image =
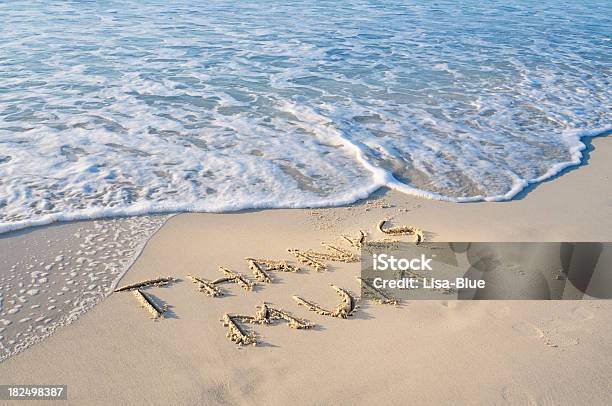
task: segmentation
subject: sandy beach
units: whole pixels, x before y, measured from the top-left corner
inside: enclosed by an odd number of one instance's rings
[[[355,235],[363,229],[371,239],[382,238],[375,225],[382,219],[422,228],[428,241],[610,241],[612,237],[612,139],[594,139],[588,162],[510,202],[458,204],[420,199],[383,189],[367,200],[341,208],[249,211],[225,214],[180,214],[169,219],[151,239],[119,284],[127,284],[160,276],[173,276],[180,280],[167,286],[147,289],[156,301],[169,307],[165,318],[152,321],[129,292],[113,293],[90,310],[36,345],[0,363],[0,380],[4,383],[39,383],[68,384],[69,405],[114,404],[279,404],[343,405],[382,402],[386,404],[579,404],[604,405],[610,400],[612,369],[612,303],[608,301],[410,301],[395,307],[362,301],[352,317],[345,319],[322,316],[297,305],[291,298],[294,294],[333,308],[339,299],[329,285],[333,284],[359,296],[359,263],[330,263],[327,272],[316,272],[304,266],[302,273],[272,273],[273,284],[261,283],[251,292],[235,284],[224,285],[225,296],[213,299],[200,291],[186,276],[190,274],[211,280],[223,276],[217,269],[221,266],[252,277],[244,257],[292,260],[287,248],[318,249],[321,241],[339,243],[341,234]],[[284,323],[246,326],[257,335],[259,346],[239,348],[227,339],[221,317],[226,313],[253,314],[263,301],[317,325],[309,330],[289,329]],[[79,241],[72,234],[92,222],[59,224],[4,236],[0,241],[0,251],[7,264],[24,255],[25,242],[41,240],[40,254],[58,247],[52,242],[62,240],[64,253]],[[30,272],[17,266],[16,272]]]
[[[579,2],[461,2],[329,0],[305,1],[48,1],[0,2],[0,303],[0,404],[131,405],[543,405],[611,405],[612,389],[612,123],[609,49],[612,1]]]

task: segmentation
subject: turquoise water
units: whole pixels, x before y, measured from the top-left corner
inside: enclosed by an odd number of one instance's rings
[[[0,231],[60,220],[165,211],[218,211],[265,207],[302,207],[349,203],[385,185],[407,193],[456,201],[509,199],[529,184],[538,182],[581,160],[582,136],[610,131],[611,1],[541,2],[339,1],[13,1],[0,3]]]

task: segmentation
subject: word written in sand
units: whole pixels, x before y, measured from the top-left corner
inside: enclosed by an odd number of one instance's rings
[[[314,327],[311,323],[263,303],[253,316],[224,314],[222,318],[223,325],[228,329],[227,336],[231,341],[239,345],[257,345],[256,334],[245,329],[240,323],[269,324],[279,319],[287,322],[290,328],[307,329]],[[359,261],[359,256],[348,249],[332,244],[320,242],[327,252],[318,252],[311,250],[287,249],[299,262],[308,266],[319,272],[327,270],[327,266],[324,261],[341,262],[349,263]],[[235,283],[247,291],[252,291],[256,284],[240,273],[222,267],[218,267],[224,276],[211,281],[194,275],[186,275],[198,288],[198,290],[212,297],[218,297],[224,295],[219,285],[226,283]],[[164,286],[177,280],[171,277],[160,277],[117,288],[115,292],[131,291],[143,308],[147,310],[154,319],[162,318],[167,309],[167,305],[159,306],[151,296],[142,290],[143,288]],[[355,297],[345,289],[331,285],[340,298],[340,302],[334,309],[328,309],[298,296],[292,297],[296,302],[310,310],[322,315],[341,318],[346,318],[352,315],[357,307]],[[273,283],[272,271],[297,273],[301,269],[283,260],[259,259],[248,257],[246,259],[249,268],[258,282]],[[421,230],[415,227],[404,227],[384,228],[385,220],[377,225],[381,232],[392,235],[415,234],[419,244],[423,239]],[[363,279],[358,278],[363,286],[375,296],[377,303],[398,305],[398,301]],[[354,238],[344,235],[340,236],[354,249],[360,250],[366,242],[366,234],[362,231]]]

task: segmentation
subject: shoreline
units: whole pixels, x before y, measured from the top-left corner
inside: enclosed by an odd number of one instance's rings
[[[22,351],[52,335],[59,329],[68,325],[109,296],[119,281],[137,260],[150,239],[165,224],[165,218],[147,216],[138,218],[95,220],[86,222],[75,222],[46,226],[32,230],[16,231],[17,236],[0,237],[0,316],[0,362]]]
[[[297,209],[319,209],[347,207],[372,198],[377,195],[380,191],[389,190],[419,199],[457,203],[511,202],[523,198],[541,185],[555,180],[572,171],[588,165],[590,153],[594,151],[593,140],[609,137],[612,133],[612,127],[605,127],[596,130],[586,131],[576,136],[578,144],[570,149],[573,160],[556,164],[540,177],[533,179],[520,179],[520,185],[515,184],[505,195],[468,197],[462,198],[453,198],[410,186],[391,178],[389,174],[375,173],[378,169],[370,168],[374,177],[381,177],[386,180],[380,185],[375,187],[364,196],[356,199],[337,201],[333,204],[323,201],[319,204],[305,206],[273,207],[266,204],[261,204],[254,207],[235,208],[224,210],[177,210],[161,208],[151,209],[136,208],[126,209],[120,214],[113,212],[107,213],[107,209],[101,209],[97,215],[74,213],[65,214],[59,213],[54,213],[33,221],[28,220],[12,223],[0,223],[0,238],[7,234],[58,224],[74,222],[161,215],[171,216],[189,213],[204,213],[225,214],[256,210]],[[359,162],[365,162],[362,156],[357,156]]]
[[[250,210],[230,213],[185,213],[171,217],[147,242],[143,251],[118,283],[125,284],[169,274],[181,279],[177,284],[148,291],[160,302],[169,306],[167,318],[152,322],[129,294],[113,293],[71,324],[28,349],[0,363],[0,372],[7,383],[35,383],[48,381],[48,376],[69,387],[69,404],[147,403],[152,404],[285,404],[290,401],[312,404],[341,404],[381,400],[377,397],[384,389],[387,403],[400,402],[407,390],[416,403],[480,402],[490,404],[547,402],[557,404],[606,404],[606,378],[612,371],[606,338],[612,334],[612,301],[507,301],[485,302],[437,301],[412,301],[397,308],[363,302],[353,318],[346,320],[324,317],[297,306],[290,297],[295,294],[329,306],[337,301],[328,284],[336,284],[358,294],[358,264],[333,264],[328,272],[274,273],[274,281],[250,292],[228,285],[226,297],[213,298],[201,294],[185,275],[191,274],[210,279],[220,276],[219,265],[252,276],[243,258],[256,257],[291,260],[286,248],[317,249],[322,241],[337,243],[339,236],[364,230],[377,239],[376,224],[382,219],[423,228],[427,241],[612,241],[612,192],[609,187],[612,170],[612,139],[605,137],[594,140],[596,151],[585,165],[553,181],[540,184],[537,189],[521,199],[505,202],[484,202],[465,204],[427,200],[382,189],[367,199],[342,208]],[[318,325],[312,331],[291,330],[282,325],[252,328],[261,339],[262,346],[239,349],[227,339],[220,318],[225,312],[251,314],[263,300]],[[19,256],[18,250],[7,250],[7,242],[32,236],[24,235],[0,239],[0,252]],[[88,223],[80,221],[47,227],[53,229]],[[513,366],[506,366],[509,353],[513,354]]]

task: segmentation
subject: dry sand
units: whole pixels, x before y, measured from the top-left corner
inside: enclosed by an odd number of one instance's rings
[[[375,238],[383,237],[375,229],[377,221],[390,216],[395,223],[420,226],[430,241],[612,241],[612,139],[596,139],[589,164],[543,184],[520,200],[504,203],[456,204],[423,200],[383,190],[373,198],[347,208],[307,210],[272,210],[225,214],[184,214],[171,218],[153,238],[120,284],[169,275],[181,278],[179,283],[147,290],[159,303],[168,305],[167,318],[154,322],[130,293],[115,293],[74,322],[40,343],[0,364],[0,383],[51,383],[68,384],[69,404],[153,404],[157,405],[202,404],[308,404],[315,405],[384,404],[591,404],[608,404],[612,390],[612,301],[492,301],[486,302],[414,301],[395,307],[362,302],[352,318],[342,319],[318,315],[292,301],[295,294],[330,308],[338,304],[339,298],[329,285],[333,283],[358,295],[359,264],[332,264],[327,272],[272,273],[273,282],[248,291],[233,283],[221,285],[226,295],[215,299],[200,292],[185,275],[190,274],[211,280],[222,276],[219,265],[252,277],[244,257],[258,257],[292,260],[286,248],[320,249],[320,241],[337,242],[341,233],[354,234],[362,228]],[[228,340],[220,318],[226,313],[253,314],[263,300],[318,325],[310,330],[289,329],[283,322],[268,326],[246,325],[260,340],[260,346],[239,348]]]

